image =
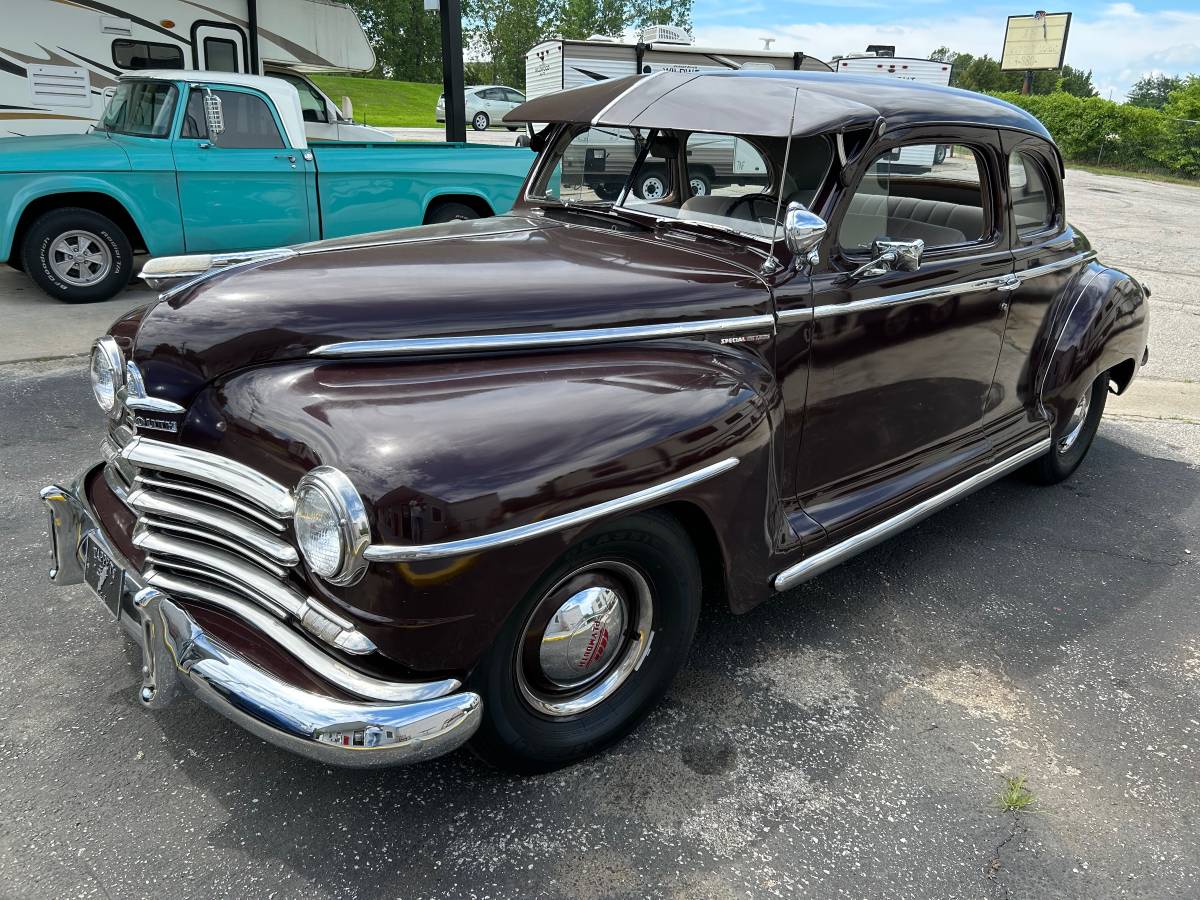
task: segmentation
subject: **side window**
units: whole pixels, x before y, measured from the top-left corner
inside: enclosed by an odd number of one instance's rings
[[[490,88],[480,92],[480,97],[487,100],[504,100],[505,98],[504,94],[499,88]]]
[[[525,102],[525,97],[520,93],[511,89],[504,89],[503,92],[507,101],[513,103],[521,103]]]
[[[241,92],[217,90],[212,92],[221,98],[225,129],[216,142],[221,148],[236,149],[279,149],[285,146],[268,105],[259,97]],[[194,89],[190,92],[181,134],[182,138],[207,138],[208,134],[203,105],[203,91]]]
[[[1054,224],[1055,219],[1053,183],[1040,162],[1031,155],[1018,150],[1009,159],[1009,182],[1015,222],[1019,234],[1029,234],[1045,230]]]
[[[184,69],[183,49],[175,45],[125,39],[119,39],[112,42],[112,58],[117,68],[133,70],[154,69]]]
[[[875,239],[908,240],[922,239],[927,249],[956,246],[980,242],[986,238],[983,167],[976,151],[962,145],[921,144],[901,146],[885,152],[874,159],[855,189],[839,231],[839,243],[844,250],[854,253],[868,253]]]
[[[293,85],[298,91],[304,122],[328,123],[328,113],[324,99],[309,82],[304,79],[291,74],[277,73],[271,73],[272,77],[277,77]]]
[[[235,43],[231,40],[220,38],[206,37],[203,42],[205,58],[208,70],[212,71],[233,72],[238,72],[237,48]]]

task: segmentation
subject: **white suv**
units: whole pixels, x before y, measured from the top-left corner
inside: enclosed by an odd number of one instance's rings
[[[521,92],[505,86],[494,85],[471,86],[464,90],[466,119],[476,131],[483,131],[495,124],[502,124],[504,115],[526,100]],[[444,94],[440,94],[436,107],[436,119],[439,123],[445,121],[445,101]],[[513,131],[517,130],[518,126],[507,125],[508,130]]]

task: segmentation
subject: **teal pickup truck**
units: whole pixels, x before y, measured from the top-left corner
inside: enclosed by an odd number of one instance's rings
[[[447,143],[307,143],[299,98],[294,87],[281,79],[227,73],[155,71],[122,78],[98,126],[90,134],[0,138],[0,260],[25,271],[50,295],[66,302],[94,302],[116,295],[133,278],[133,253],[164,255],[250,251],[366,232],[503,213],[511,207],[535,155],[527,148]]]

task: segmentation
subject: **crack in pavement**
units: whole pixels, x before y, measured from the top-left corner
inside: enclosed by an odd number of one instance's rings
[[[1001,854],[1005,847],[1017,837],[1018,833],[1023,837],[1028,831],[1027,827],[1021,824],[1020,813],[1014,812],[1011,818],[1007,836],[992,850],[992,857],[983,869],[984,876],[992,885],[1000,891],[999,896],[1004,900],[1009,897],[1009,888],[999,880],[999,874],[1004,866]],[[1017,852],[1022,851],[1019,846]]]

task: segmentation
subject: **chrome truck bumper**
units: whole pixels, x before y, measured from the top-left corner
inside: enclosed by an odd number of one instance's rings
[[[472,692],[450,693],[460,686],[453,680],[430,685],[387,683],[392,695],[420,698],[405,702],[350,701],[320,694],[292,685],[234,652],[208,633],[166,593],[145,584],[141,573],[117,553],[98,524],[83,487],[87,472],[68,489],[51,484],[40,492],[49,513],[53,565],[49,574],[55,585],[87,584],[143,651],[143,681],[139,697],[143,705],[154,709],[172,703],[184,686],[210,707],[261,738],[287,750],[327,763],[355,767],[387,766],[416,762],[442,755],[467,741],[480,725],[481,699]],[[329,656],[309,650],[296,660],[320,676],[323,658],[331,670],[342,664]],[[296,643],[293,631],[273,636],[285,652]],[[85,555],[93,552],[92,565],[103,577],[85,579]],[[110,560],[115,570],[105,570]]]

